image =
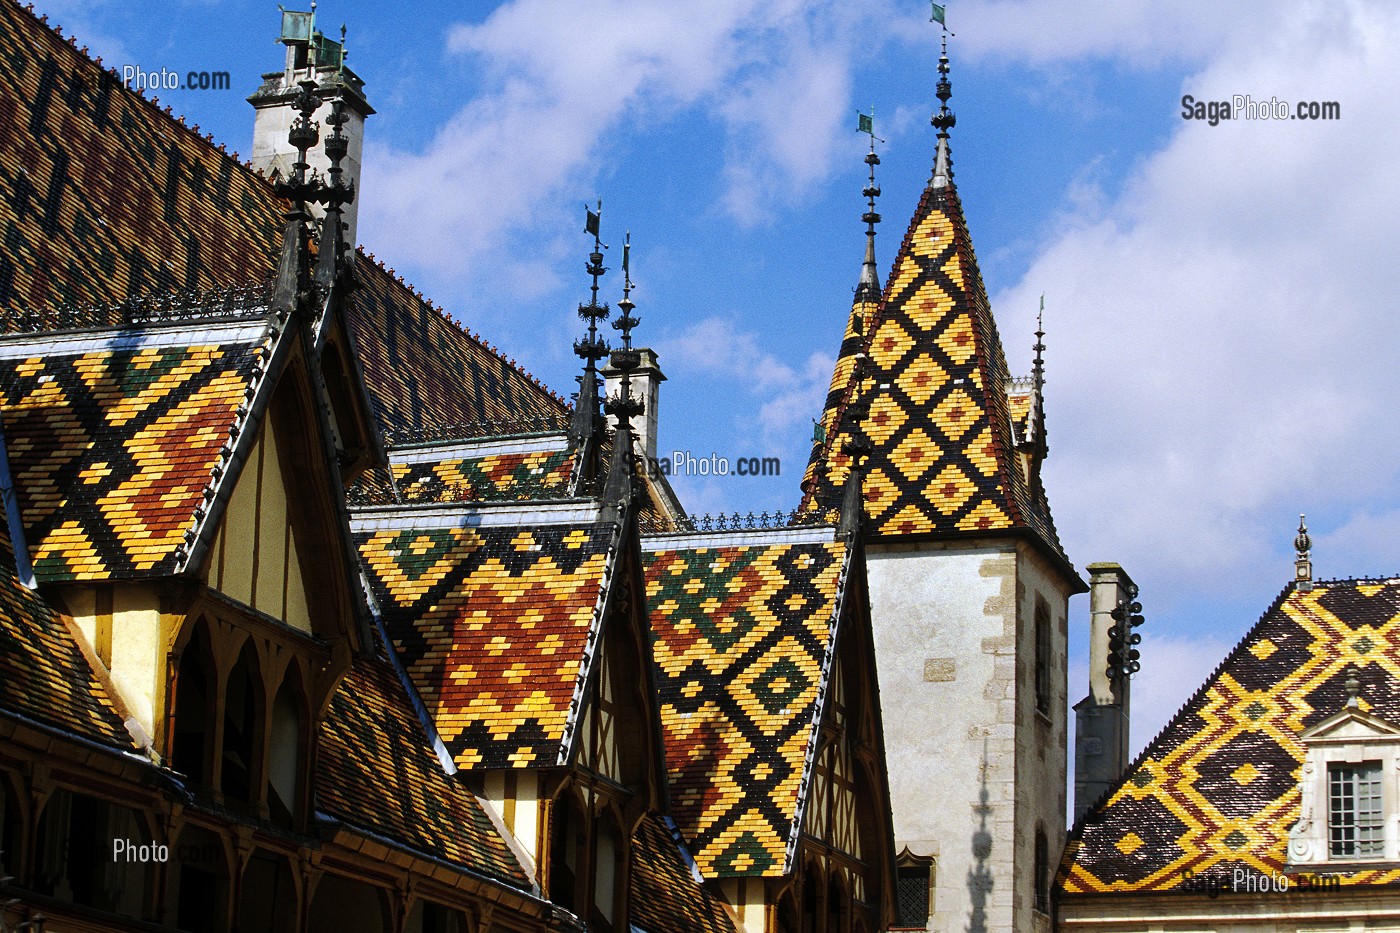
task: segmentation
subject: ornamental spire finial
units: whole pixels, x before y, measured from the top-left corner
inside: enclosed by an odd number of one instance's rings
[[[951,96],[951,83],[948,77],[950,69],[947,51],[948,32],[944,23],[941,54],[938,60],[938,71],[940,76],[936,86],[936,95],[940,102],[939,110],[932,115],[931,124],[939,131],[934,170],[931,186],[935,188],[942,188],[951,184],[952,178],[951,158],[949,146],[949,130],[956,125],[956,115],[948,108],[947,103]],[[942,17],[936,14],[935,19],[942,24]]]
[[[1299,590],[1305,592],[1310,591],[1313,587],[1310,554],[1312,543],[1305,524],[1305,515],[1300,515],[1300,521],[1297,534],[1294,541],[1296,554],[1295,565],[1295,581]]]
[[[862,194],[867,198],[868,209],[861,219],[867,225],[865,254],[860,278],[856,291],[856,302],[878,302],[880,297],[880,286],[874,246],[876,232],[875,225],[881,221],[881,216],[875,211],[875,202],[882,192],[875,179],[875,168],[881,161],[875,149],[877,138],[873,131],[873,104],[870,115],[859,114],[859,131],[870,135],[870,150],[864,159],[869,167],[869,181]]]
[[[580,387],[570,429],[570,440],[585,454],[584,448],[593,437],[597,427],[599,402],[597,362],[609,353],[609,348],[598,332],[597,323],[610,315],[608,303],[598,304],[599,279],[608,271],[603,265],[603,252],[607,247],[600,240],[601,202],[598,198],[596,211],[585,205],[586,217],[585,232],[593,236],[593,247],[584,270],[591,276],[591,297],[588,303],[578,305],[579,317],[588,321],[588,332],[584,339],[574,343],[574,351],[584,362],[584,373],[579,377]]]

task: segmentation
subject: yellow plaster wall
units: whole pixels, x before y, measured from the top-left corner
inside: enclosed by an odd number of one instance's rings
[[[211,554],[209,585],[218,591],[261,612],[271,615],[302,631],[311,632],[310,614],[295,538],[287,507],[288,493],[283,483],[275,434],[264,426],[234,488]]]
[[[743,933],[766,933],[766,907],[764,895],[764,885],[762,881],[737,878],[726,878],[719,881],[726,900],[732,905],[739,919]]]

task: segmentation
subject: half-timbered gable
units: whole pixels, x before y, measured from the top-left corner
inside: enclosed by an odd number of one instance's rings
[[[747,931],[874,931],[884,927],[893,877],[893,850],[863,574],[854,552],[828,525],[755,532],[656,536],[645,539],[649,606],[658,640],[655,649],[673,809],[703,875],[722,889]]]

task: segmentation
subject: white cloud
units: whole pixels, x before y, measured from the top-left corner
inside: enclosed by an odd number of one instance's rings
[[[1145,160],[1125,189],[1110,200],[1076,195],[1021,283],[995,300],[1008,333],[1027,333],[1038,293],[1048,292],[1050,461],[1047,480],[1070,552],[1080,560],[1115,559],[1167,600],[1209,600],[1211,591],[1226,592],[1245,574],[1286,579],[1290,567],[1277,556],[1294,529],[1278,518],[1306,510],[1323,530],[1344,523],[1355,504],[1391,494],[1400,448],[1390,401],[1400,389],[1400,335],[1394,310],[1400,300],[1392,247],[1400,240],[1400,167],[1389,144],[1400,106],[1390,89],[1400,80],[1400,12],[1388,4],[1352,1],[1259,16],[1249,22],[1253,42],[1234,44],[1183,82],[1183,91],[1211,99],[1232,95],[1340,101],[1343,119],[1334,123],[1233,122],[1214,127],[1183,120],[1163,149]],[[1400,540],[1392,536],[1369,544],[1400,567]]]
[[[557,211],[566,191],[588,190],[624,122],[696,109],[720,123],[726,139],[723,173],[726,189],[717,200],[744,224],[765,221],[773,207],[800,195],[828,172],[849,101],[851,72],[858,42],[865,53],[880,44],[883,2],[856,8],[830,0],[814,3],[725,0],[700,5],[638,0],[510,0],[479,24],[455,26],[448,32],[448,52],[473,58],[487,78],[482,92],[468,98],[422,151],[407,151],[373,139],[366,145],[366,188],[378,194],[362,218],[366,242],[392,243],[405,260],[453,277],[465,276],[482,256],[503,256],[505,241],[566,224]]]

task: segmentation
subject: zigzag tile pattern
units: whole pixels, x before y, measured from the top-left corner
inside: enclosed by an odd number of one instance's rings
[[[177,553],[211,482],[257,367],[270,353],[271,331],[255,342],[119,348],[94,350],[73,355],[50,354],[0,360],[0,405],[5,421],[12,471],[19,491],[35,575],[45,582],[112,579],[173,573],[178,567]],[[123,338],[140,336],[127,330]]]
[[[321,727],[317,780],[317,808],[355,826],[395,839],[408,848],[464,866],[517,887],[529,889],[528,879],[477,799],[463,783],[447,776],[424,735],[423,727],[407,699],[402,683],[386,658],[358,659],[337,688]]]
[[[803,771],[844,550],[841,542],[708,547],[644,553],[648,604],[656,640],[654,645],[673,812],[705,877],[781,875]]]
[[[358,543],[391,638],[401,660],[459,768],[549,767],[556,765],[610,550],[612,525],[389,530],[359,535]]]
[[[633,837],[631,889],[629,893],[631,926],[645,933],[734,933],[735,928],[724,908],[695,880],[683,858],[677,841],[659,814],[649,813],[642,819]]]
[[[1400,579],[1321,583],[1308,593],[1289,587],[1138,759],[1115,790],[1089,812],[1072,833],[1056,884],[1066,896],[1177,891],[1189,880],[1200,883],[1213,878],[1228,886],[1236,867],[1265,875],[1285,870],[1288,832],[1300,813],[1299,780],[1304,751],[1297,737],[1303,730],[1340,711],[1347,700],[1345,685],[1348,668],[1358,672],[1363,710],[1391,721],[1400,721]],[[1343,885],[1391,884],[1400,881],[1400,869],[1390,867],[1338,874]]]
[[[500,454],[411,465],[395,464],[393,468],[395,481],[404,502],[444,502],[522,500],[561,497],[567,495],[574,459],[571,450],[543,452]]]
[[[880,308],[866,324],[871,384],[883,387],[864,392],[870,411],[859,428],[875,449],[867,464],[865,490],[870,534],[877,536],[991,532],[1028,528],[1063,557],[1039,476],[1028,480],[1015,460],[1007,388],[1008,370],[955,188],[926,189],[898,255]],[[854,354],[861,349],[850,322],[823,417],[827,440],[814,446],[804,509],[838,507],[850,462],[843,449],[851,439],[853,426],[848,404],[860,394],[853,385]]]
[[[143,294],[263,281],[272,273],[280,240],[283,205],[265,179],[146,99],[11,0],[0,0],[0,308],[44,309],[50,306],[108,304]],[[383,429],[420,428],[563,412],[565,403],[361,252],[348,317]],[[21,326],[15,315],[0,316],[0,331]],[[111,323],[94,315],[88,326]]]
[[[38,593],[25,587],[17,577],[14,551],[7,522],[0,518],[0,710],[16,713],[74,733],[112,747],[129,750],[135,747],[112,703],[66,625]]]

